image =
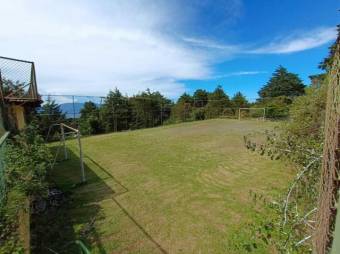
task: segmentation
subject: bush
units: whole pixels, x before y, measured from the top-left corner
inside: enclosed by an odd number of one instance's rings
[[[29,126],[19,134],[13,137],[8,146],[6,154],[6,184],[9,189],[16,189],[28,196],[30,195],[41,194],[46,188],[46,184],[45,180],[47,172],[47,168],[49,167],[52,157],[48,148],[44,143],[44,141],[41,136],[37,134],[35,126]]]
[[[296,177],[291,184],[286,196],[279,202],[279,206],[275,208],[275,213],[280,214],[276,223],[277,226],[273,229],[278,236],[275,242],[276,247],[280,252],[301,253],[307,253],[311,248],[309,241],[299,243],[307,236],[313,233],[311,227],[305,222],[313,219],[317,207],[318,187],[320,175],[321,161],[323,146],[323,134],[326,103],[326,93],[327,87],[325,81],[321,86],[315,87],[309,87],[306,91],[306,95],[296,98],[290,106],[289,121],[282,123],[280,127],[274,132],[268,132],[266,142],[259,145],[251,141],[246,137],[245,139],[247,147],[253,150],[256,150],[263,154],[269,155],[272,159],[284,159],[292,161],[301,168]],[[260,228],[264,225],[257,225]]]
[[[22,132],[11,139],[6,149],[5,159],[6,165],[6,169],[5,173],[7,190],[7,197],[6,201],[0,209],[0,253],[25,253],[18,234],[18,223],[22,223],[18,219],[18,212],[23,209],[25,200],[27,196],[36,195],[45,195],[47,185],[45,181],[47,170],[50,164],[51,156],[49,149],[44,143],[42,137],[38,135],[36,126],[33,125],[28,127]]]

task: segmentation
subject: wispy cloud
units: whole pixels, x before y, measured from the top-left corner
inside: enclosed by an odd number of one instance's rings
[[[226,50],[232,52],[230,53],[238,51],[238,46],[234,45],[229,45],[218,43],[212,40],[207,39],[193,38],[183,38],[183,42],[184,41],[194,46],[205,48],[215,49],[222,50]]]
[[[217,75],[212,76],[207,79],[211,80],[220,79],[228,77],[237,76],[243,76],[256,75],[268,73],[267,71],[239,71],[237,72],[233,72]]]
[[[332,41],[336,39],[337,33],[335,27],[328,27],[326,28],[318,28],[311,31],[301,33],[292,35],[285,38],[277,39],[267,45],[262,46],[258,48],[252,49],[246,52],[252,53],[261,54],[283,54],[292,53],[296,52],[303,51],[321,46]]]

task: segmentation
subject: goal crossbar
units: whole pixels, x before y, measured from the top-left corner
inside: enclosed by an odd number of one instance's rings
[[[264,121],[266,117],[266,108],[239,108],[238,113],[238,119],[241,120],[241,111],[244,110],[250,110],[248,111],[255,110],[261,110],[262,112],[262,116],[260,118]]]

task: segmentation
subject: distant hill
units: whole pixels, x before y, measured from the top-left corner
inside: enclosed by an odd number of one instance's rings
[[[74,118],[72,117],[79,118],[80,116],[80,112],[83,107],[84,107],[84,103],[62,103],[64,104],[60,104],[60,108],[62,112],[66,115],[67,118]]]

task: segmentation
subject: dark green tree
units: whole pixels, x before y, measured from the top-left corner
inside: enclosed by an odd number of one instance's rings
[[[157,91],[158,92],[151,92],[148,88],[147,90],[139,94],[132,97],[129,101],[131,115],[130,124],[131,129],[146,128],[162,125],[161,124],[169,118],[170,112],[171,101],[166,98],[161,94]]]
[[[211,93],[209,94],[208,98],[208,102],[205,108],[206,116],[206,118],[215,118],[221,116],[226,108],[231,107],[231,103],[229,98],[227,94],[226,94],[221,86],[217,86],[215,90]]]
[[[100,117],[100,112],[96,104],[90,101],[84,103],[84,107],[80,110],[81,115],[79,121],[81,133],[86,135],[97,134],[102,132],[102,127]]]
[[[194,100],[192,96],[186,93],[183,93],[179,98],[177,101],[177,102],[172,109],[171,113],[171,117],[173,121],[186,121],[193,120],[193,110]]]
[[[59,105],[53,100],[52,101],[50,97],[48,97],[47,101],[43,104],[40,111],[39,110],[38,118],[40,133],[44,137],[46,137],[50,128],[52,124],[55,124],[64,122],[66,118],[64,113],[61,110]],[[49,134],[51,138],[55,134],[56,130],[55,128],[51,128],[51,129]]]
[[[232,97],[231,102],[232,107],[237,108],[248,107],[249,105],[249,103],[245,96],[240,92],[238,92]]]
[[[305,86],[300,79],[297,74],[291,73],[286,70],[283,66],[279,66],[275,71],[270,79],[265,86],[262,87],[258,93],[261,99],[267,98],[271,98],[281,96],[294,97],[303,95],[305,92]]]
[[[193,94],[194,106],[198,108],[199,107],[205,107],[208,102],[208,92],[205,90],[201,89],[197,89]]]
[[[186,93],[183,93],[179,98],[177,102],[178,103],[188,103],[192,105],[193,105],[194,101],[193,97],[190,95]]]
[[[128,129],[129,111],[128,99],[122,95],[120,91],[116,88],[114,91],[110,91],[105,100],[100,110],[100,117],[103,127],[106,132],[119,131],[123,130]]]

